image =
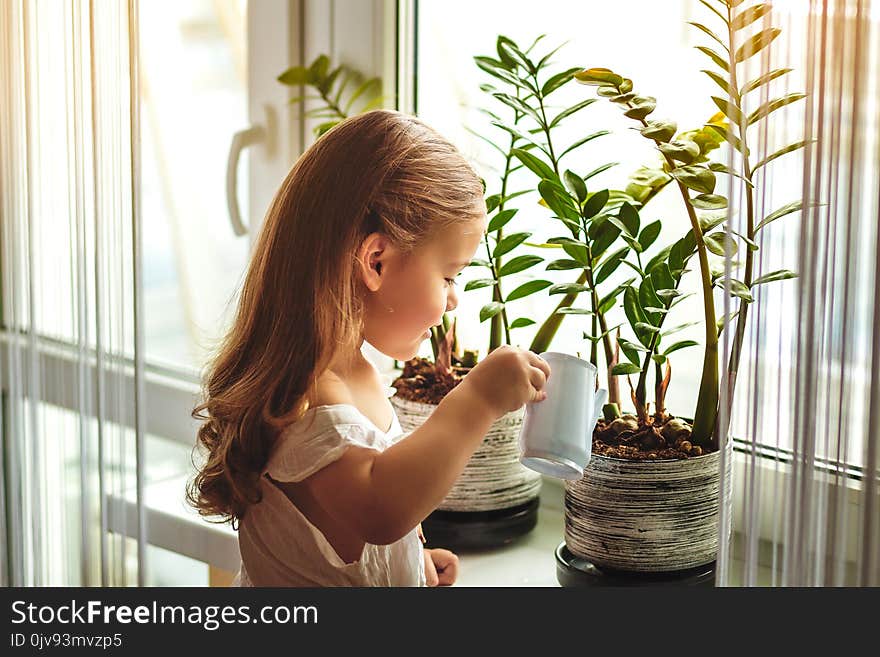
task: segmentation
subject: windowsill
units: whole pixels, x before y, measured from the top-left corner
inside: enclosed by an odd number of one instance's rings
[[[531,532],[500,548],[459,551],[460,570],[457,587],[557,587],[555,551],[564,538],[564,486],[561,480],[543,477],[537,525]],[[149,544],[201,561],[221,570],[237,572],[240,562],[237,533],[227,524],[210,524],[184,502],[185,476],[174,476],[147,486],[145,490]],[[761,539],[757,546],[757,563],[753,583],[758,586],[781,585],[781,547],[777,544],[777,558],[774,565],[772,542]],[[136,538],[137,509],[133,492],[126,496],[123,510],[118,508],[119,500],[111,497],[109,509],[110,530]],[[746,579],[745,561],[746,543],[744,536],[734,531],[727,586],[741,586]],[[848,563],[846,569],[847,582],[854,577],[853,565]]]

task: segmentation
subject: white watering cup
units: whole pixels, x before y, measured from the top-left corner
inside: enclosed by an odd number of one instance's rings
[[[607,399],[607,390],[596,389],[597,369],[592,363],[568,354],[557,352],[545,352],[539,355],[549,364],[551,372],[544,389],[547,395],[545,400],[526,404],[519,440],[522,464],[540,473],[567,480],[579,480],[591,458],[593,431]]]

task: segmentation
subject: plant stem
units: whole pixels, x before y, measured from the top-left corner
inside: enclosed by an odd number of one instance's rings
[[[743,122],[745,118],[742,114],[736,71],[736,63],[733,56],[734,37],[733,30],[730,26],[733,16],[732,8],[728,6],[728,43],[730,52],[729,65],[729,77],[730,93],[740,113],[739,137],[742,148],[743,177],[748,182],[745,186],[746,200],[747,236],[749,240],[754,241],[755,234],[754,191],[752,184],[752,173],[748,157],[747,136],[747,126]],[[719,414],[719,420],[723,415],[724,425],[719,425],[715,434],[716,442],[729,431],[734,394],[747,320],[749,304],[745,299],[740,299],[733,342],[727,369],[726,397],[723,401],[725,412]],[[750,290],[752,282],[754,261],[753,250],[747,244],[743,282]]]

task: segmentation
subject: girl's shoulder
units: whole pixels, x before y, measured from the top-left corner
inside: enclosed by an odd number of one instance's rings
[[[395,413],[388,431],[379,428],[352,403],[334,403],[311,407],[301,418],[283,430],[264,471],[278,481],[301,481],[331,462],[339,458],[348,447],[355,446],[384,451],[402,432],[398,419]]]

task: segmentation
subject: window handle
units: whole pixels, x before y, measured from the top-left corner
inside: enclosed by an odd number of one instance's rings
[[[242,236],[248,233],[248,227],[243,223],[240,212],[237,195],[237,180],[239,156],[244,148],[261,142],[266,139],[266,129],[260,125],[253,125],[245,129],[238,131],[233,135],[228,156],[226,175],[226,197],[229,216],[233,231],[238,236]]]

